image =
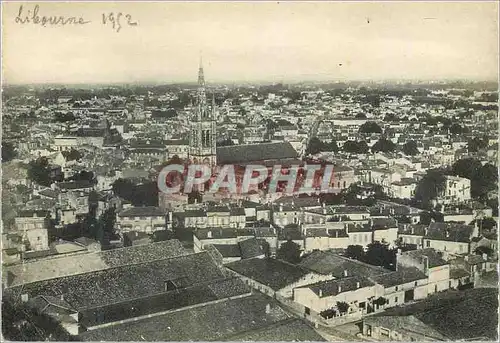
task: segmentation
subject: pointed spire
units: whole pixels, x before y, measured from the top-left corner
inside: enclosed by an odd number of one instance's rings
[[[201,50],[200,53],[199,69],[198,76],[198,83],[200,87],[204,87],[205,85],[204,74],[203,67]]]

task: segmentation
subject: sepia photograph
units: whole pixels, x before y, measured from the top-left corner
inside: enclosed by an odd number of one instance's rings
[[[1,1],[1,198],[2,270],[1,341],[161,341],[373,342],[378,341],[498,341],[498,275],[499,1],[133,1]]]

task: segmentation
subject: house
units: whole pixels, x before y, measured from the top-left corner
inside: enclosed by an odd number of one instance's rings
[[[428,229],[423,238],[423,244],[424,248],[433,248],[439,251],[457,254],[466,254],[470,252],[470,245],[472,237],[475,237],[477,230],[474,226],[454,223],[439,223],[435,222],[430,224]]]
[[[471,180],[457,176],[453,176],[447,175],[446,178],[445,187],[442,193],[439,195],[438,200],[439,203],[448,204],[463,203],[471,200]]]
[[[397,268],[404,268],[415,267],[426,275],[428,279],[427,290],[429,294],[440,292],[448,289],[452,286],[450,279],[450,264],[444,260],[440,254],[435,249],[429,248],[425,248],[423,249],[406,251],[402,252],[398,251],[397,258]]]
[[[34,261],[27,263],[9,266],[5,270],[14,276],[11,281],[7,286],[17,286],[25,284],[34,283],[44,280],[63,278],[72,275],[83,274],[130,264],[142,263],[163,258],[170,258],[188,254],[188,250],[184,249],[180,241],[173,239],[174,240],[163,241],[150,244],[146,246],[136,246],[102,251],[90,252],[85,255],[85,264],[80,263],[82,256],[78,255],[58,256],[48,259],[43,259]]]
[[[398,225],[396,220],[392,218],[373,218],[369,221],[371,221],[371,226],[373,233],[373,241],[384,242],[388,243],[390,245],[394,245],[398,238]]]
[[[320,281],[332,279],[331,275],[323,275],[309,271],[301,267],[279,260],[267,258],[262,259],[258,258],[253,258],[230,263],[225,265],[227,269],[242,280],[251,287],[269,296],[274,297],[279,296],[285,298],[291,298],[293,294],[293,289],[300,286]]]
[[[24,243],[27,244],[26,250],[39,251],[49,250],[48,232],[49,220],[49,212],[45,211],[27,210],[25,211],[20,211],[14,220],[16,229],[22,235]]]
[[[304,242],[304,252],[310,252],[316,250],[343,249],[347,248],[349,244],[349,236],[345,230],[328,229],[325,225],[321,225],[324,227],[313,227],[309,226],[306,228],[304,228],[305,233]]]
[[[373,242],[373,231],[371,226],[368,222],[368,224],[346,224],[346,230],[349,237],[349,245],[360,245],[366,247]]]
[[[417,224],[398,224],[398,240],[404,245],[415,245],[416,248],[423,248],[423,238],[425,235],[427,229],[427,225]]]
[[[403,307],[395,307],[373,316],[363,318],[362,331],[363,338],[369,340],[386,341],[495,341],[498,337],[498,293],[497,289],[469,289],[462,291],[452,291],[441,294],[437,297],[432,297],[414,304],[410,304]]]
[[[117,216],[117,226],[118,232],[122,234],[126,232],[133,231],[150,234],[156,231],[166,229],[166,220],[164,211],[157,207],[148,206],[146,207],[132,207],[121,211]]]
[[[391,184],[389,193],[392,197],[402,199],[411,199],[414,197],[416,188],[418,183],[415,179],[411,178],[401,178],[401,180],[392,182]]]
[[[373,306],[370,301],[376,296],[376,284],[364,277],[356,276],[352,276],[338,279],[322,281],[295,288],[293,291],[293,300],[304,307],[304,315],[320,315],[323,311],[331,310],[339,316],[346,312],[345,314],[367,313],[369,306]],[[346,303],[348,307],[347,311],[338,308],[338,303]]]
[[[362,324],[362,335],[372,340],[383,341],[443,341],[448,339],[437,331],[414,316],[373,316],[364,318]]]
[[[382,296],[386,299],[386,303],[384,307],[398,306],[407,302],[426,298],[428,294],[428,278],[424,272],[414,267],[403,267],[399,266],[396,271],[386,273],[373,276],[369,279],[383,287],[383,292]]]

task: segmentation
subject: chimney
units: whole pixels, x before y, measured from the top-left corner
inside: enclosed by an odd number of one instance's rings
[[[270,313],[271,309],[271,307],[269,303],[267,305],[266,303],[265,313],[268,314]]]
[[[359,289],[360,287],[360,282],[358,282],[360,281],[356,282],[356,288]]]
[[[138,237],[138,233],[139,232],[135,231],[135,237]]]
[[[469,261],[469,257],[467,254],[464,258],[465,262],[468,262]]]
[[[342,289],[340,284],[338,287],[338,293],[341,293]]]
[[[424,235],[427,236],[428,234],[428,228],[427,226],[424,230]]]
[[[207,236],[207,238],[212,238],[212,232],[210,231],[208,231]]]
[[[489,256],[485,253],[483,253],[482,256],[483,260],[486,261],[487,261],[488,257]]]
[[[321,298],[323,295],[323,293],[321,289],[319,289],[319,297]]]
[[[348,271],[346,270],[344,270],[344,277],[347,277],[348,275]]]
[[[172,223],[173,217],[173,212],[171,211],[170,210],[168,214],[169,222]]]
[[[63,301],[64,301],[64,296],[62,293],[60,296],[60,300]]]
[[[449,230],[446,230],[446,238],[449,238],[450,237],[450,233]]]
[[[412,235],[415,233],[414,230],[415,232],[414,227],[412,224],[411,229],[411,233]]]
[[[279,205],[279,212],[283,212],[283,205],[281,202]]]

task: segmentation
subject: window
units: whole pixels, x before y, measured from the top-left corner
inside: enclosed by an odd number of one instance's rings
[[[306,307],[305,308],[305,313],[306,315],[310,315],[310,308]]]
[[[398,297],[395,297],[394,302],[397,303],[398,303]]]
[[[418,284],[418,282],[416,280],[414,284],[416,287]]]
[[[395,289],[395,291],[398,291],[398,286],[396,286]]]
[[[430,247],[430,242],[428,239],[426,242],[426,247]]]

